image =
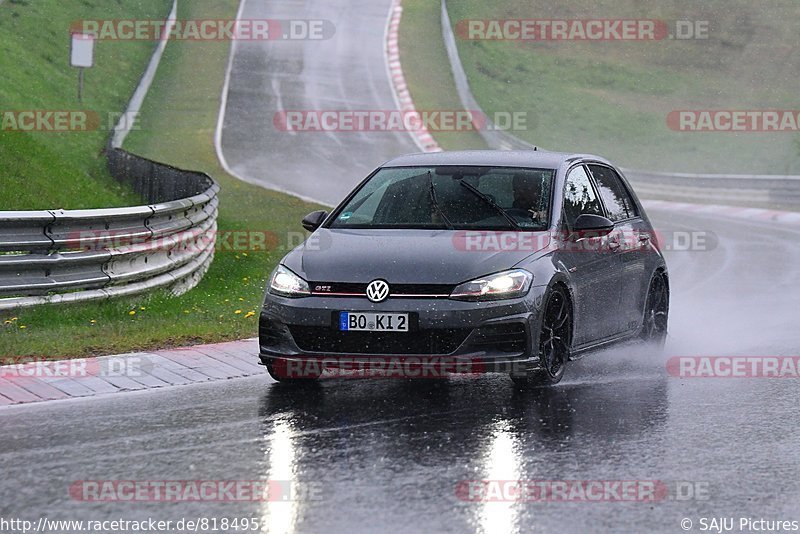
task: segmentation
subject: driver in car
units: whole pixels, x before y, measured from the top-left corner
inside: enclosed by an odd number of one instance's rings
[[[534,180],[527,174],[514,174],[512,183],[514,199],[512,209],[524,211],[532,220],[540,222],[544,220],[547,216],[546,210],[541,210],[537,209],[542,205],[542,184],[540,180]]]

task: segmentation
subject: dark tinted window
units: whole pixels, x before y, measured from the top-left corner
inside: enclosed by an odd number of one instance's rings
[[[609,218],[613,221],[618,221],[638,216],[637,210],[633,201],[622,182],[614,170],[607,167],[596,165],[590,165],[589,167],[594,177],[598,190],[599,194],[608,213]]]
[[[567,222],[571,227],[579,215],[584,214],[588,214],[603,215],[602,208],[591,182],[583,166],[579,166],[570,171],[565,184],[564,197],[564,210]]]
[[[443,166],[439,167],[418,167],[382,168],[364,185],[338,214],[331,227],[338,228],[405,228],[504,229],[511,226],[506,217],[512,218],[521,229],[539,230],[547,227],[553,174],[553,169],[530,169],[497,167]]]

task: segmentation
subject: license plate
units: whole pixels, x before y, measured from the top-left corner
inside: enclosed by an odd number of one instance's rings
[[[340,331],[373,331],[396,332],[408,332],[409,328],[408,313],[384,313],[362,312],[340,312],[339,323],[339,327]]]

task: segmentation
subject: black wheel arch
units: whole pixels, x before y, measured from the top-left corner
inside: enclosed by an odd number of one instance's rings
[[[556,287],[563,289],[567,298],[567,304],[569,308],[569,312],[572,319],[570,322],[570,336],[573,341],[575,338],[575,298],[574,292],[569,282],[568,278],[560,273],[557,273],[550,281],[546,290],[543,295],[543,299],[539,314],[537,314],[536,337],[534,347],[538,352],[539,340],[539,336],[541,333],[543,317],[547,298]]]

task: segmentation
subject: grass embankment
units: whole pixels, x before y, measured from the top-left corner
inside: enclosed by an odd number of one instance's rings
[[[285,251],[288,233],[301,231],[300,218],[316,207],[292,197],[243,183],[228,175],[220,168],[214,150],[213,139],[230,42],[172,41],[167,47],[155,81],[145,102],[139,130],[133,131],[124,147],[135,153],[180,167],[205,171],[221,184],[218,231],[273,232],[282,244],[267,251],[247,250],[218,250],[211,268],[197,287],[176,299],[161,292],[141,297],[78,305],[21,310],[0,336],[0,355],[33,355],[58,358],[141,350],[203,342],[213,342],[255,336],[257,329],[257,317],[266,277]],[[235,17],[237,0],[193,0],[179,3],[179,19],[227,19]]]
[[[442,37],[439,2],[404,0],[399,37],[399,44],[404,75],[416,108],[421,111],[428,110],[462,110],[463,106],[458,95]],[[439,145],[446,150],[473,149],[486,149],[486,145],[479,133],[475,131],[467,132],[432,132]]]
[[[168,0],[148,0],[116,2],[101,0],[84,0],[80,2],[43,2],[32,0],[9,0],[0,4],[0,112],[35,110],[69,110],[94,112],[100,120],[99,128],[84,132],[25,132],[0,129],[0,210],[15,210],[70,208],[92,208],[131,205],[141,202],[134,193],[111,178],[107,171],[102,151],[108,137],[109,122],[115,118],[108,113],[121,111],[132,93],[152,53],[153,43],[145,41],[100,41],[95,46],[95,66],[85,71],[84,99],[77,102],[77,69],[69,66],[70,27],[73,22],[85,19],[145,18],[156,19],[163,17],[172,3]]]
[[[604,19],[615,18],[675,20],[708,20],[710,25],[709,39],[613,42],[554,41],[550,42],[486,41],[458,40],[460,54],[474,94],[486,112],[527,111],[527,130],[515,134],[546,149],[599,153],[626,167],[685,172],[800,173],[799,137],[793,133],[686,133],[670,130],[665,119],[670,111],[685,109],[797,109],[796,73],[800,65],[795,36],[800,6],[791,0],[779,0],[765,10],[744,0],[718,0],[692,5],[676,0],[646,4],[633,0],[613,1],[571,0],[555,3],[503,0],[489,3],[476,0],[449,1],[451,23],[467,19]],[[419,108],[437,105],[436,95],[455,92],[442,85],[434,96],[418,87],[427,74],[438,76],[449,68],[444,55],[435,51],[441,47],[438,8],[420,0],[406,0],[402,32],[401,47],[404,68],[412,73],[412,93]],[[416,12],[427,12],[424,32],[416,21]],[[424,71],[413,74],[417,60],[424,65]]]

